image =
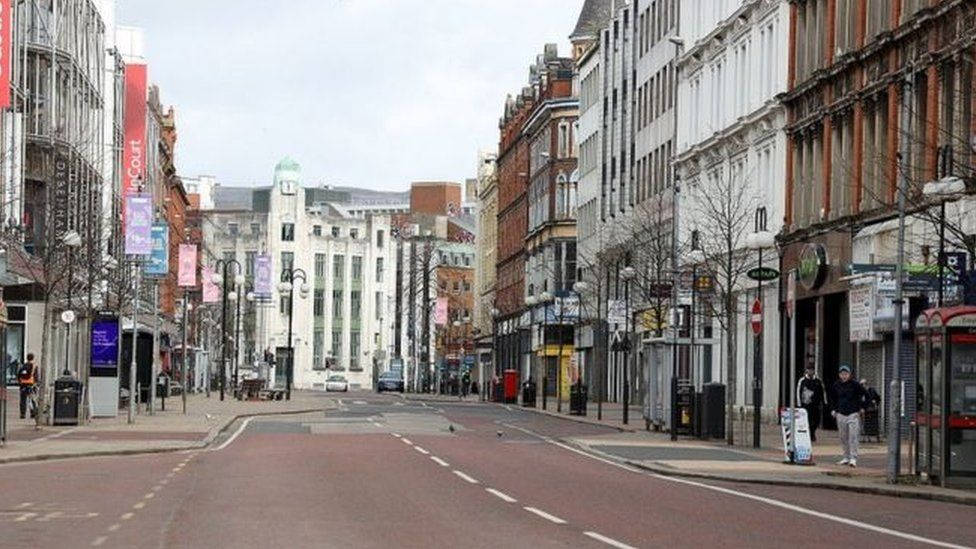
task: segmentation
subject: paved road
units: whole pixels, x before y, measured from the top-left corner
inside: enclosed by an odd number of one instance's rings
[[[208,451],[131,457],[70,460],[0,466],[0,547],[640,547],[721,545],[734,547],[833,546],[882,547],[966,546],[976,540],[973,507],[830,491],[683,481],[650,475],[583,454],[558,442],[563,437],[600,435],[607,429],[492,405],[404,402],[394,395],[353,394],[342,399],[338,410],[299,416],[254,419],[237,424]]]

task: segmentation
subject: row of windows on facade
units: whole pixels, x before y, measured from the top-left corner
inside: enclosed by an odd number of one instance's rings
[[[889,133],[889,114],[892,102],[896,113],[904,109],[900,95],[891,96],[883,92],[861,99],[861,142],[857,143],[854,128],[854,109],[848,109],[830,118],[830,171],[825,174],[824,157],[824,131],[801,132],[793,137],[793,218],[795,226],[802,227],[820,221],[821,211],[831,219],[853,213],[855,206],[861,210],[869,210],[887,203],[896,196],[893,191],[896,174],[896,156],[890,153],[892,145]],[[974,61],[963,56],[958,62],[946,61],[937,72],[937,81],[930,82],[926,71],[916,73],[911,89],[911,135],[902,129],[894,136],[896,141],[908,138],[911,151],[899,170],[908,176],[911,184],[919,186],[939,175],[931,173],[931,166],[926,161],[926,155],[937,148],[947,148],[950,152],[944,171],[950,174],[965,177],[972,176],[974,156],[968,138],[976,118],[973,107]],[[937,91],[936,112],[929,112],[929,92],[933,85]],[[929,132],[933,123],[937,128],[937,142],[930,141]],[[854,151],[860,150],[862,161],[854,166]],[[830,203],[824,204],[828,175]],[[862,185],[856,190],[854,183],[859,177]],[[860,202],[855,204],[859,194]]]
[[[327,366],[325,343],[325,330],[317,327],[313,332],[312,348],[314,369],[322,369]],[[343,360],[347,356],[343,354],[342,330],[332,330],[331,352],[329,356],[336,360],[327,362],[333,370],[345,370]],[[360,356],[361,352],[361,331],[350,331],[349,356],[349,370],[354,371],[362,371]],[[377,332],[374,336],[374,344],[379,345],[379,335]]]
[[[528,296],[552,290],[556,292],[568,292],[572,290],[577,278],[577,243],[573,241],[555,241],[551,244],[538,249],[527,258],[526,264],[527,284],[526,288]]]
[[[313,291],[312,299],[313,303],[313,318],[325,318],[327,307],[325,289],[317,288]],[[362,317],[362,292],[357,290],[349,291],[350,310],[349,314],[352,321],[359,321]],[[344,294],[343,290],[332,290],[331,308],[332,320],[343,320]],[[375,320],[381,320],[383,316],[383,292],[374,292],[374,314]],[[289,299],[283,295],[279,304],[279,312],[284,315],[288,314]]]
[[[295,228],[294,223],[286,222],[281,224],[281,240],[285,242],[290,242],[294,241],[295,235]],[[234,222],[227,223],[227,232],[230,236],[235,237],[239,235],[239,224]],[[251,235],[256,236],[261,236],[261,223],[251,223],[250,226]],[[384,230],[377,230],[376,235],[376,243],[377,247],[384,247]],[[354,227],[348,229],[348,237],[353,240],[358,239],[360,233],[359,228]],[[331,226],[331,237],[338,238],[342,236],[341,226]],[[312,232],[312,236],[323,236],[323,225],[313,225]]]
[[[640,57],[646,55],[654,45],[661,41],[676,25],[678,18],[678,0],[654,0],[639,15],[638,26],[635,30],[639,33],[638,44]],[[636,1],[634,5],[635,13],[638,8]],[[625,27],[627,23],[627,17],[625,12]]]
[[[314,257],[314,275],[316,279],[325,279],[327,270],[327,255],[322,253],[316,253]],[[333,270],[332,277],[336,280],[341,280],[345,278],[345,254],[334,254],[333,259]],[[351,280],[361,282],[363,273],[363,256],[351,256]],[[247,278],[252,278],[254,274],[254,266],[257,255],[257,251],[245,251],[244,273]],[[294,268],[294,252],[281,252],[281,260],[282,272],[289,271]],[[375,263],[375,280],[378,284],[383,282],[385,266],[384,257],[377,257]],[[223,258],[225,262],[236,260],[237,255],[234,250],[224,251]]]
[[[785,87],[785,74],[783,64],[779,62],[781,53],[778,49],[781,43],[780,36],[781,29],[778,16],[774,13],[752,30],[742,35],[731,47],[731,53],[720,52],[688,76],[688,89],[686,98],[689,111],[698,115],[684,118],[683,128],[687,136],[687,145],[699,142],[747,115],[771,99]],[[753,41],[758,41],[759,53],[754,52]]]
[[[460,281],[455,279],[451,285],[452,290],[455,294],[462,293],[467,293],[471,291],[471,283],[467,280]],[[448,291],[448,281],[442,278],[439,282],[439,286],[442,291]]]
[[[470,267],[473,261],[473,254],[462,254],[451,252],[439,251],[439,258],[440,264],[445,265],[461,266]]]
[[[530,177],[534,177],[539,171],[549,165],[550,158],[551,136],[550,128],[546,126],[533,140],[530,146],[530,162],[529,171]],[[559,121],[557,125],[557,142],[556,159],[566,159],[578,156],[575,147],[575,123],[567,119]]]
[[[575,219],[577,208],[577,182],[568,181],[565,174],[561,173],[556,178],[555,215],[550,217],[550,200],[548,191],[549,183],[548,178],[542,177],[538,178],[533,182],[529,191],[529,210],[528,229],[532,231],[553,219],[558,220]]]
[[[928,0],[901,0],[900,21],[893,21],[892,2],[885,0],[876,0],[862,3],[858,0],[836,0],[833,25],[834,33],[833,42],[838,54],[847,53],[858,47],[856,43],[856,26],[863,16],[865,23],[865,44],[871,43],[881,33],[910,20],[918,10],[928,5]],[[826,61],[824,53],[829,39],[827,35],[829,13],[827,0],[808,0],[797,5],[796,21],[795,62],[797,82],[801,82],[818,69],[823,67]],[[865,11],[861,13],[862,6]]]

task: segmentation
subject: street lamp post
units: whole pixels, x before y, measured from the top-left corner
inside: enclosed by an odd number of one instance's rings
[[[245,307],[245,315],[246,313],[246,306],[243,302],[253,303],[255,295],[251,289],[246,284],[238,284],[236,291],[232,294],[236,303],[234,346],[233,369],[233,385],[236,391],[238,386],[239,378],[239,364],[241,356],[240,346],[242,306]]]
[[[553,298],[552,294],[547,291],[543,291],[539,297],[539,302],[543,304],[543,318],[540,326],[541,336],[541,340],[543,372],[543,409],[547,409],[548,378],[549,370],[548,366],[549,360],[547,344],[549,308]]]
[[[222,284],[221,325],[221,357],[220,380],[220,400],[224,401],[226,389],[227,365],[227,310],[228,300],[236,299],[236,293],[232,291],[228,292],[227,285],[229,273],[229,268],[234,264],[237,268],[237,273],[234,280],[236,286],[244,283],[243,270],[242,266],[236,259],[221,259],[216,262],[212,279],[213,284]]]
[[[630,384],[630,356],[631,340],[630,286],[631,281],[636,275],[636,270],[631,266],[627,266],[620,272],[621,278],[625,284],[625,315],[623,347],[623,369],[624,373],[623,380],[623,424],[629,424]]]
[[[296,280],[300,280],[302,284],[300,288],[300,295],[303,299],[308,295],[309,289],[307,282],[307,276],[304,270],[297,268],[287,268],[282,271],[281,281],[278,287],[280,292],[288,294],[288,334],[287,338],[288,354],[288,362],[286,372],[286,400],[290,400],[293,381],[294,369],[294,354],[292,342],[293,332],[293,320],[294,284]]]
[[[81,236],[74,230],[66,232],[62,237],[62,241],[68,249],[68,269],[66,307],[62,315],[62,320],[64,321],[66,329],[64,375],[70,375],[70,342],[71,326],[76,316],[72,307],[72,291],[74,271],[74,249],[81,246]]]
[[[691,231],[691,248],[686,257],[692,266],[691,295],[691,304],[689,314],[689,375],[692,381],[692,391],[697,390],[697,384],[702,376],[697,375],[696,369],[697,365],[696,332],[697,295],[698,277],[698,266],[705,261],[705,256],[700,246],[700,234],[698,230]]]
[[[754,350],[753,393],[753,447],[760,448],[761,444],[760,436],[760,418],[762,397],[763,393],[762,388],[764,364],[763,359],[763,342],[764,310],[758,320],[760,328],[755,337]],[[763,266],[763,249],[775,247],[775,236],[767,230],[767,212],[765,207],[760,207],[756,210],[754,222],[754,232],[747,237],[747,245],[750,249],[758,251],[758,265],[761,272]],[[762,272],[758,278],[757,300],[762,308],[763,300],[763,289]]]
[[[182,339],[181,368],[182,388],[181,392],[182,402],[182,413],[186,415],[187,396],[186,396],[189,386],[187,378],[187,346],[188,314],[192,307],[186,291],[184,291],[182,313]]]
[[[588,290],[588,284],[583,281],[576,281],[573,286],[572,290],[577,296],[577,319],[574,328],[574,340],[579,342],[580,330],[582,323],[583,301],[582,294]],[[579,413],[584,410],[585,402],[582,391],[583,386],[582,363],[581,357],[577,355],[577,378],[576,382],[577,386],[577,394],[580,399],[580,410],[576,411]],[[587,374],[587,384],[590,378]],[[574,352],[578,352],[576,350],[574,344]],[[572,404],[571,406],[571,414],[572,412]]]
[[[525,303],[529,311],[529,319],[530,335],[535,329],[534,325],[535,323],[535,313],[534,308],[539,302],[539,298],[534,295],[530,295],[525,299]],[[543,379],[536,380],[543,388],[543,409],[545,409],[545,388]],[[530,369],[529,378],[531,379],[532,376],[531,371],[531,362],[530,365]],[[536,363],[538,364],[538,358],[535,356]],[[542,377],[542,373],[540,371],[540,377]],[[525,404],[523,400],[523,405]]]

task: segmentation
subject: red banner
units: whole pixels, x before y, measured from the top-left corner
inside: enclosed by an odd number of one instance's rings
[[[127,64],[125,68],[125,105],[124,122],[123,173],[122,191],[123,197],[133,192],[133,187],[145,178],[147,95],[147,68],[145,64]]]
[[[10,75],[12,68],[11,60],[12,20],[12,6],[13,0],[0,0],[0,108],[7,108],[11,106],[10,82]]]
[[[196,286],[196,278],[197,248],[195,244],[180,244],[178,256],[178,286],[183,287],[192,287]]]

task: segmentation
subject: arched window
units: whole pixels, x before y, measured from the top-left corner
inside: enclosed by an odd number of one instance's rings
[[[568,217],[575,219],[577,217],[578,197],[577,193],[579,177],[579,172],[578,169],[571,174],[567,192],[567,199]]]

